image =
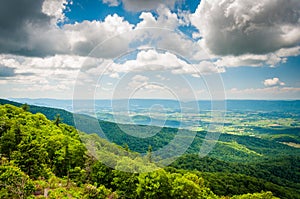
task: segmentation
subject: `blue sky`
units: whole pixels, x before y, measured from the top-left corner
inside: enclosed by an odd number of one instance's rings
[[[62,99],[83,98],[176,98],[181,100],[192,99],[300,99],[299,67],[300,61],[300,4],[299,0],[283,1],[254,0],[250,2],[242,0],[229,1],[205,0],[201,1],[173,0],[76,0],[70,1],[64,0],[24,1],[13,0],[0,3],[0,72],[0,80],[1,98],[58,98]],[[17,15],[15,10],[18,6],[23,8]]]

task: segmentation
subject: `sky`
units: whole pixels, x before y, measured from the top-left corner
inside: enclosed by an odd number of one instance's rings
[[[184,100],[201,99],[260,99],[273,100],[282,99],[287,100],[300,98],[300,0],[205,0],[199,1],[177,0],[40,0],[11,0],[0,2],[0,98],[11,98],[102,99],[123,98],[160,98]]]

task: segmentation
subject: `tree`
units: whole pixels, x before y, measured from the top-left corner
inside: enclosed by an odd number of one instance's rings
[[[31,195],[33,193],[35,189],[33,183],[26,174],[21,171],[18,167],[11,165],[2,165],[4,166],[0,166],[0,198],[9,198],[24,199]]]
[[[138,177],[137,179],[138,174],[134,173],[125,172],[117,170],[113,170],[114,177],[113,180],[112,184],[117,193],[120,198],[125,198],[132,199],[136,198],[136,190],[138,182]]]
[[[172,188],[171,192],[172,198],[177,199],[186,199],[201,198],[205,199],[210,198],[218,198],[212,191],[204,186],[204,180],[196,175],[192,173],[187,173],[183,175],[177,173],[173,173],[172,176]]]
[[[167,173],[164,169],[153,172],[147,173],[141,173],[138,178],[139,184],[138,182],[137,189],[137,194],[139,198],[148,198],[155,199],[168,198],[172,198],[171,193],[172,187],[169,181],[170,173]]]
[[[62,121],[60,117],[60,114],[57,114],[55,118],[54,123],[56,126],[60,126],[59,125],[61,122]]]
[[[40,176],[44,176],[45,167],[47,162],[48,156],[46,149],[44,148],[42,143],[36,139],[34,139],[34,134],[26,136],[17,147],[17,150],[12,154],[12,158],[14,159],[16,163],[21,169],[24,172],[30,176],[36,179]]]
[[[0,153],[6,156],[8,159],[9,160],[11,159],[11,155],[12,153],[16,148],[16,142],[15,135],[14,131],[10,130],[6,132],[5,132],[2,136],[0,140]]]
[[[91,167],[91,171],[90,175],[91,177],[91,181],[96,183],[99,184],[105,185],[105,187],[110,188],[112,188],[112,184],[111,183],[113,180],[114,176],[112,172],[112,168],[109,167],[105,165],[101,162],[100,161],[96,161]]]
[[[30,106],[26,103],[24,104],[20,107],[24,110],[22,111],[28,112],[30,110]]]

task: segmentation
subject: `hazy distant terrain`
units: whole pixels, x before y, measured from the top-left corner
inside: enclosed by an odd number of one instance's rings
[[[92,116],[96,115],[99,120],[121,123],[132,124],[145,125],[162,126],[176,128],[182,128],[192,130],[206,130],[211,121],[212,102],[208,101],[193,101],[181,102],[173,100],[143,99],[132,99],[130,100],[97,100],[93,101],[83,100],[76,104],[76,108],[75,112],[87,114]],[[225,133],[232,134],[268,137],[277,140],[288,143],[300,143],[299,135],[300,123],[300,100],[290,101],[277,101],[255,100],[226,100],[224,110],[225,110],[224,127],[222,122],[223,129],[218,129]],[[61,108],[72,112],[73,108],[73,100],[41,99],[27,99],[12,99],[17,102],[32,104],[32,105],[45,106],[55,108]],[[88,108],[85,104],[93,104],[92,108]],[[194,106],[198,106],[194,109],[186,109]]]

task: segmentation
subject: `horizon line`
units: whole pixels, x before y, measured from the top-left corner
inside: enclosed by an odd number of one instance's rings
[[[0,99],[12,100],[16,99],[20,99],[39,100],[59,100],[63,101],[84,100],[157,100],[182,101],[300,101],[300,98],[296,99],[250,99],[244,98],[246,99],[241,98],[221,99],[217,99],[213,100],[209,99],[187,99],[181,100],[166,98],[134,98],[128,99],[124,98],[112,99],[108,98],[102,99],[74,99],[70,98],[66,99],[60,98],[37,98],[19,97],[10,97],[8,98],[4,97],[0,97]]]

